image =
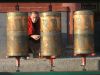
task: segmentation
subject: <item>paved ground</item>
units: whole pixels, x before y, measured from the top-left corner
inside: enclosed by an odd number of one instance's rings
[[[67,53],[65,52],[63,53],[67,56],[66,57],[60,58],[55,59],[54,64],[55,67],[53,67],[54,71],[82,71],[82,66],[80,66],[81,64],[81,57],[73,57],[71,54],[71,52]],[[20,67],[21,68],[19,68],[21,72],[49,72],[51,68],[50,65],[50,61],[48,59],[40,58],[32,58],[32,56],[29,60],[25,60],[21,58]],[[6,52],[4,51],[3,50],[0,54],[0,72],[16,72],[17,67],[16,66],[15,58],[5,58],[6,56]],[[94,57],[87,57],[87,61],[86,68],[87,71],[99,71],[100,69],[100,56],[98,55]]]
[[[21,62],[20,71],[23,72],[46,72],[50,71],[50,61],[46,59],[34,58],[35,59],[31,58],[28,60],[21,59],[21,60],[20,64]],[[80,66],[81,64],[81,58],[77,58],[79,57],[75,58],[59,58],[55,59],[54,64],[55,67],[53,67],[54,71],[82,71],[82,66]],[[17,70],[15,63],[15,59],[13,58],[9,58],[7,59],[0,59],[0,72],[16,72],[16,68]],[[100,69],[100,57],[91,57],[93,58],[89,57],[87,59],[86,70],[89,71],[99,71]]]

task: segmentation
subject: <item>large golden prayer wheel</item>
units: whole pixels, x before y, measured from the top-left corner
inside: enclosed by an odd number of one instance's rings
[[[74,52],[76,55],[79,54],[90,54],[91,53],[91,49],[95,48],[94,47],[93,41],[94,29],[94,22],[93,18],[94,20],[93,12],[89,10],[79,10],[81,11],[76,11],[74,14]]]
[[[7,15],[7,56],[11,57],[16,56],[26,56],[28,52],[28,44],[27,29],[27,22],[28,14],[23,12],[8,12]]]
[[[61,14],[57,12],[44,12],[40,14],[41,24],[41,28],[40,26],[41,30],[40,28],[41,32],[41,56],[57,56],[61,54],[62,45],[61,47],[62,43],[61,42]]]

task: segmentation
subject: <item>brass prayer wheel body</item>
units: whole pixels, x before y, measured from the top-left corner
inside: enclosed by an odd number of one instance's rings
[[[40,28],[41,34],[41,56],[57,56],[61,54],[61,48],[62,50],[61,41],[61,14],[57,12],[43,12],[40,14],[41,24],[41,28],[40,26],[41,30]]]
[[[81,11],[76,11],[74,14],[74,53],[77,54],[90,54],[91,53],[91,49],[94,48],[93,36],[94,34],[94,19],[93,12],[89,10],[79,10]]]
[[[23,12],[8,12],[7,15],[7,56],[11,57],[16,56],[26,56],[28,52],[28,43],[27,30],[27,26],[28,22],[27,24],[28,20],[27,22],[28,16],[28,14]]]

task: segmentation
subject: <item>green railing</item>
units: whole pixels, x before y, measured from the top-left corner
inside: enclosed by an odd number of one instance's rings
[[[81,71],[77,72],[0,72],[0,75],[100,75],[100,72],[96,71]]]

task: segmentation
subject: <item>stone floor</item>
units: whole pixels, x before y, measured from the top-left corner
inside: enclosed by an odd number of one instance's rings
[[[39,58],[31,58],[27,60],[21,59],[19,60],[21,60],[19,70],[20,68],[20,72],[49,72],[51,68],[50,63],[51,62],[47,59],[41,58],[43,59]],[[74,57],[72,58],[58,58],[54,60],[54,65],[53,70],[56,71],[81,71],[83,70],[81,65],[81,58],[77,57],[76,58]],[[8,58],[6,59],[0,59],[0,72],[16,72],[17,67],[16,66],[15,58]],[[89,71],[99,71],[100,69],[100,57],[87,57],[86,70]]]

